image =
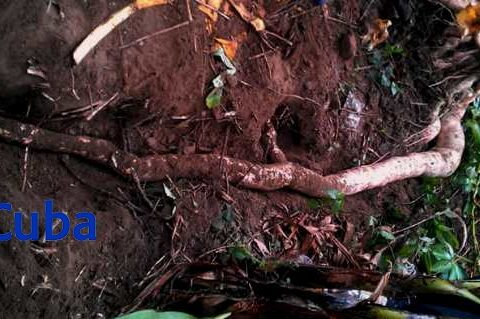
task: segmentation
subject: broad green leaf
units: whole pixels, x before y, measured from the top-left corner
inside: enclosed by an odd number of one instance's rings
[[[446,273],[450,271],[453,265],[454,264],[450,261],[446,261],[442,260],[433,264],[431,271],[433,273],[439,273],[441,274]]]
[[[418,244],[414,241],[410,242],[408,242],[404,245],[401,248],[398,253],[399,257],[403,258],[407,258],[410,257],[415,254],[416,250],[417,252]]]
[[[395,240],[395,236],[390,232],[385,230],[380,230],[378,233],[381,237],[388,241],[391,241]]]
[[[453,295],[465,298],[475,303],[480,305],[480,299],[473,294],[467,290],[456,287],[449,281],[437,278],[419,278],[409,282],[413,294],[418,293],[433,293],[449,295]]]
[[[480,146],[480,126],[478,122],[472,119],[470,119],[465,122],[465,126],[469,129],[469,133],[470,133],[474,143],[475,143],[476,146]]]
[[[246,247],[242,246],[234,246],[236,247],[231,247],[229,250],[229,254],[231,255],[234,260],[239,261],[249,260],[254,262],[258,261],[257,260]]]
[[[443,244],[438,244],[434,245],[432,249],[432,253],[435,258],[440,261],[449,261],[453,259],[454,255],[453,256],[453,251],[451,251],[451,246],[445,243],[441,243]]]
[[[159,312],[152,310],[141,310],[143,311],[139,311],[119,317],[117,318],[120,319],[199,319],[196,317],[185,313],[179,312]]]
[[[337,190],[333,189],[332,190],[328,190],[326,193],[327,197],[330,201],[331,207],[332,210],[335,214],[340,212],[343,208],[345,200],[345,195],[341,192]]]
[[[427,273],[431,273],[433,272],[432,269],[434,261],[434,258],[431,252],[426,252],[421,255],[421,259],[422,263],[424,266]]]
[[[467,277],[467,275],[462,267],[456,263],[454,263],[451,268],[450,271],[448,279],[452,281],[463,280]]]
[[[116,319],[202,319],[197,317],[196,317],[186,313],[169,311],[165,312],[159,312],[152,310],[144,310],[121,316]],[[225,319],[231,316],[231,313],[226,313],[214,317],[204,318],[203,319]]]

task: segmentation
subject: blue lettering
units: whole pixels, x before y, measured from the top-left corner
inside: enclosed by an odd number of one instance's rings
[[[4,234],[0,234],[0,241],[8,241],[12,239],[12,235],[11,232],[8,232]],[[9,203],[0,203],[0,210],[4,210],[10,212],[12,211],[12,205]]]
[[[30,233],[26,235],[23,231],[23,216],[21,212],[15,212],[14,215],[14,231],[16,238],[22,241],[33,240],[39,240],[39,212],[31,212]]]
[[[45,238],[48,241],[52,241],[64,239],[68,234],[70,227],[70,221],[67,215],[61,212],[53,212],[53,200],[45,200],[44,204],[45,210],[45,224],[46,222],[45,229],[46,233]],[[54,234],[54,219],[59,219],[60,223],[57,227],[61,227],[59,232],[56,234]]]
[[[96,240],[96,218],[94,214],[90,212],[80,212],[75,215],[75,219],[86,219],[86,221],[78,224],[74,228],[73,235],[76,240],[83,241],[87,241]],[[85,231],[81,231],[85,229]]]

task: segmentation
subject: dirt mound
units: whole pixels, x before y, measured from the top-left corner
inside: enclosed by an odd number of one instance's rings
[[[306,0],[296,5],[261,0],[268,29],[281,37],[269,36],[270,49],[248,25],[232,12],[230,19],[219,18],[213,34],[206,32],[204,15],[192,4],[193,22],[186,26],[131,46],[126,45],[141,37],[184,21],[188,18],[185,2],[176,2],[137,13],[112,33],[78,66],[73,66],[72,51],[85,36],[111,13],[125,5],[126,1],[64,1],[17,1],[0,4],[0,35],[4,41],[0,51],[0,95],[3,108],[9,116],[24,117],[42,127],[75,135],[102,137],[137,155],[212,153],[258,162],[267,162],[261,140],[265,123],[271,119],[278,132],[280,145],[289,160],[325,174],[407,152],[403,139],[427,124],[429,109],[418,107],[426,102],[408,78],[398,75],[403,93],[394,96],[377,81],[377,70],[370,66],[370,55],[359,49],[356,57],[345,61],[341,38],[352,32],[359,38],[356,26],[363,14],[363,4],[345,0],[332,1],[329,18],[321,14],[322,10]],[[54,198],[57,209],[71,213],[88,210],[96,213],[98,240],[88,243],[76,242],[72,239],[51,243],[14,241],[0,245],[2,272],[0,276],[1,313],[23,318],[56,317],[89,318],[101,314],[110,316],[132,301],[139,288],[138,284],[156,261],[174,263],[198,258],[234,242],[248,242],[261,230],[267,220],[280,215],[289,216],[299,211],[329,214],[328,207],[313,211],[304,196],[286,191],[260,193],[206,180],[164,181],[177,198],[174,202],[165,193],[163,183],[136,184],[119,178],[109,171],[79,160],[28,150],[26,190],[22,192],[25,148],[1,144],[2,199],[27,213],[41,208],[43,199]],[[409,203],[419,183],[410,181],[349,197],[340,218],[354,224],[360,234],[368,215],[381,215],[393,203]],[[210,56],[214,37],[228,38],[242,33],[247,35],[234,60],[239,72],[228,81],[221,108],[207,111],[204,101],[212,80],[224,66]],[[113,97],[117,97],[90,121],[72,109],[104,103]],[[26,74],[29,59],[46,74],[46,79]],[[230,208],[233,212],[233,224],[227,227],[219,222]],[[4,231],[12,226],[10,217],[2,213],[0,227]],[[344,109],[350,98],[363,105],[361,110]],[[402,206],[401,210],[409,215],[410,209]]]

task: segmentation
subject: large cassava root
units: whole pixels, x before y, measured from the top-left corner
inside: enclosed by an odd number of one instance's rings
[[[74,136],[58,133],[8,119],[0,118],[0,138],[8,142],[20,143],[38,149],[77,155],[89,160],[108,166],[124,176],[137,178],[142,181],[154,181],[163,180],[168,176],[174,178],[186,177],[191,178],[228,179],[230,183],[247,188],[266,191],[288,188],[315,197],[325,196],[327,191],[334,189],[348,195],[382,186],[396,181],[420,176],[443,177],[451,175],[459,166],[464,148],[465,141],[461,120],[469,104],[480,94],[480,89],[474,94],[470,94],[454,106],[441,121],[441,127],[436,146],[429,151],[391,158],[376,164],[362,166],[331,175],[325,176],[297,164],[287,162],[271,164],[257,164],[246,161],[213,154],[207,155],[155,155],[140,157],[121,150],[112,143],[105,140],[81,136]],[[225,171],[219,170],[221,160]]]

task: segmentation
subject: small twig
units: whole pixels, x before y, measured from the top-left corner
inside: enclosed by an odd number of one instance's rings
[[[136,184],[137,188],[142,196],[142,197],[144,200],[148,205],[150,209],[154,210],[155,206],[148,197],[144,189],[141,184],[140,180],[137,173],[133,170],[132,172],[132,176]]]
[[[292,46],[293,46],[293,42],[292,42],[289,40],[278,34],[271,31],[265,30],[264,33],[268,35],[272,36],[286,43],[287,45]]]
[[[361,21],[365,16],[372,5],[376,0],[371,0],[367,5],[365,8],[364,12],[363,13],[360,18]]]
[[[26,187],[27,179],[28,175],[28,171],[29,153],[29,146],[26,146],[25,149],[24,156],[23,175],[22,185],[21,188],[21,192],[24,192]]]
[[[433,215],[422,220],[414,224],[404,228],[397,231],[394,231],[393,234],[394,235],[400,234],[415,228],[427,222],[445,214],[444,212],[438,212]]]
[[[190,5],[190,0],[185,0],[186,5],[188,14],[188,19],[191,23],[193,20],[193,18]]]
[[[79,101],[80,101],[80,98],[76,91],[75,86],[75,76],[73,70],[74,69],[69,70],[71,71],[72,87],[71,89],[72,91],[73,96]]]
[[[323,105],[316,101],[312,99],[307,97],[303,97],[298,95],[292,94],[285,94],[277,91],[271,88],[267,87],[269,90],[277,94],[285,97],[289,97],[299,99],[303,101],[307,101],[312,103],[318,106],[323,107]]]
[[[181,23],[180,23],[168,28],[160,30],[148,35],[139,38],[120,47],[121,50],[125,49],[140,43],[153,37],[167,33],[186,26],[190,24],[190,21],[185,21]]]
[[[119,93],[117,91],[112,97],[97,108],[86,118],[87,121],[91,121],[98,113],[104,109],[119,96]]]

